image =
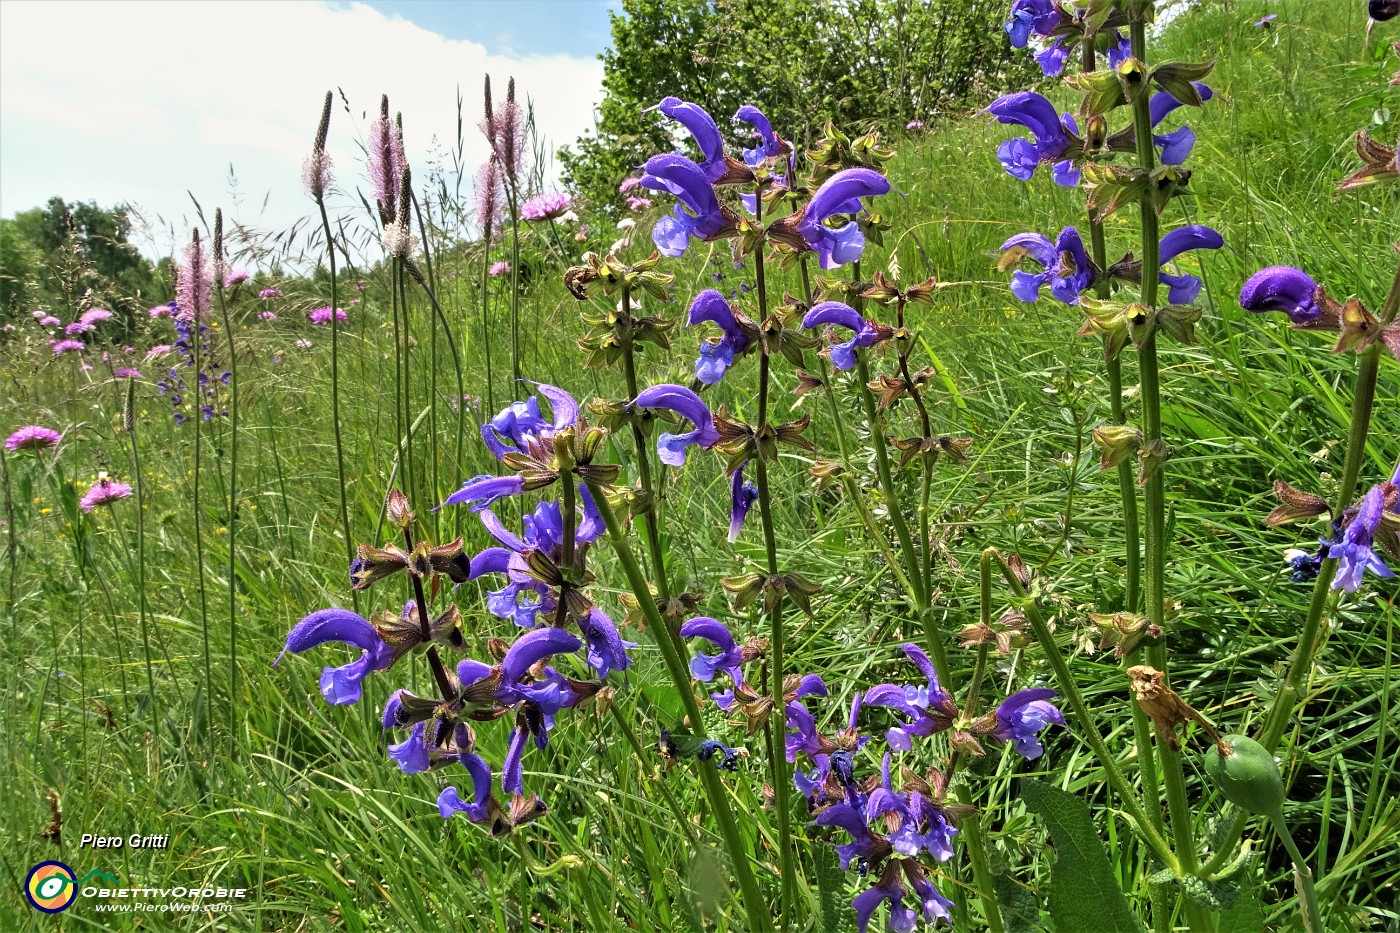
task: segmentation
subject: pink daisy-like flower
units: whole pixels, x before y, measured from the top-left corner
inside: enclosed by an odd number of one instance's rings
[[[327,307],[310,310],[308,317],[313,324],[324,325],[331,323],[332,316],[339,321],[347,321],[347,313],[342,309]]]
[[[282,297],[283,293],[280,289],[274,288],[268,288],[260,291],[258,297],[263,300]]]
[[[113,312],[107,309],[98,307],[94,307],[89,309],[81,314],[78,321],[85,325],[91,327],[102,321],[110,320],[115,316]]]
[[[62,323],[60,319],[54,316],[49,315],[40,318],[38,322],[41,326],[48,327],[58,326]]]
[[[82,334],[91,328],[86,324],[81,321],[74,321],[65,327],[65,334],[70,336]]]
[[[623,180],[618,189],[620,194],[624,194],[641,182],[641,176],[630,176]]]
[[[277,313],[269,310],[260,312],[259,316],[262,320],[269,321],[276,320],[278,317]]]
[[[173,309],[171,304],[163,304],[149,308],[149,315],[152,319],[167,318],[172,315]]]
[[[569,211],[572,205],[572,200],[567,194],[555,193],[545,193],[529,199],[522,204],[520,210],[520,216],[528,222],[554,219]]]
[[[171,350],[171,345],[153,345],[146,353],[144,359],[148,362],[168,355]]]
[[[58,445],[61,440],[60,433],[52,429],[38,425],[27,425],[13,432],[5,441],[5,446],[9,451],[14,452],[23,450],[36,452],[52,448]]]
[[[126,355],[131,355],[136,352],[136,348],[133,346],[124,346],[122,352]]]
[[[37,309],[32,312],[32,317],[37,320],[44,318],[48,313],[43,309]]]
[[[226,278],[224,284],[226,288],[231,288],[236,285],[246,281],[250,278],[250,274],[246,271],[233,271]]]
[[[636,212],[652,207],[652,201],[644,197],[632,197],[630,196],[626,199],[629,210]]]
[[[93,368],[92,364],[84,363],[80,365],[79,370],[84,373],[91,372]]]
[[[500,276],[510,271],[509,263],[505,261],[497,261],[490,266],[489,273],[492,276]]]
[[[99,476],[98,482],[82,496],[79,503],[81,509],[86,513],[91,513],[97,506],[110,503],[128,497],[132,494],[132,487],[128,484],[112,480],[104,474]]]
[[[114,376],[118,378],[126,378],[139,379],[142,375],[139,371],[133,368],[122,368],[115,371]]]
[[[85,345],[82,341],[74,339],[66,339],[57,341],[52,344],[52,350],[55,355],[61,355],[66,352],[71,351],[81,351],[85,349]]]

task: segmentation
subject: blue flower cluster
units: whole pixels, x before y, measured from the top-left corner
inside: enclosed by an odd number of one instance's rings
[[[212,358],[211,349],[207,334],[209,326],[201,323],[197,325],[198,354],[203,367],[195,375],[193,388],[185,380],[182,370],[193,368],[196,363],[196,325],[180,316],[175,316],[176,304],[171,301],[170,306],[177,335],[173,347],[181,359],[169,369],[166,377],[155,383],[159,393],[170,403],[175,424],[182,424],[190,419],[191,410],[197,406],[200,415],[205,421],[228,416],[228,410],[220,404],[218,387],[230,383],[231,372],[217,370],[209,365]]]

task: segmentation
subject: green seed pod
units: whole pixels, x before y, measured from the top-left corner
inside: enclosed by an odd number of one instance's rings
[[[1273,757],[1262,745],[1244,735],[1225,735],[1206,752],[1205,771],[1232,803],[1253,814],[1273,817],[1281,814],[1285,795],[1281,774]]]

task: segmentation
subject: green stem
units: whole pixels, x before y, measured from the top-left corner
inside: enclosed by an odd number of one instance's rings
[[[646,432],[636,418],[631,418],[631,427],[638,466],[639,481],[646,499],[646,507],[642,515],[644,533],[653,569],[653,575],[659,599],[664,603],[670,600],[669,586],[664,563],[664,551],[660,534],[660,492],[654,484],[651,467],[651,446]],[[637,375],[634,344],[630,332],[623,345],[624,370],[629,402],[639,394],[639,381]],[[631,302],[630,287],[624,284],[621,299],[622,315],[630,329],[631,317]]]
[[[702,716],[691,686],[687,664],[673,641],[665,636],[666,625],[647,585],[646,577],[627,540],[625,527],[617,518],[604,488],[593,482],[586,482],[587,486],[603,518],[614,551],[656,643],[662,654],[664,663],[683,704],[692,734],[703,739],[705,734]],[[748,917],[750,930],[759,933],[773,929],[772,921],[765,907],[766,903],[757,885],[723,784],[716,769],[702,762],[697,768],[721,836],[730,855],[732,865],[739,884],[742,905]]]
[[[1048,662],[1079,726],[1079,732],[1090,745],[1110,785],[1120,798],[1125,812],[1134,822],[1139,833],[1163,865],[1180,875],[1181,866],[1168,841],[1148,818],[1099,731],[1086,702],[1074,678],[1058,648],[1036,601],[1031,598],[1017,576],[1001,557],[997,555],[1003,576],[1043,649]]]
[[[1306,860],[1299,849],[1280,810],[1266,816],[1293,862],[1298,887],[1297,891],[1305,929],[1309,933],[1325,933],[1326,929],[1322,922],[1318,898],[1314,884],[1314,879]]]
[[[796,898],[797,888],[796,852],[792,840],[790,796],[791,780],[783,740],[786,703],[785,678],[785,631],[783,625],[784,598],[780,591],[769,607],[769,687],[773,716],[768,723],[770,780],[774,789],[777,820],[777,844],[781,878],[781,895],[778,928],[787,931]],[[761,446],[753,460],[768,576],[771,580],[779,575],[775,529],[767,464]],[[769,350],[766,345],[761,347],[757,420],[754,430],[762,437],[769,429],[768,418],[771,366]],[[760,320],[768,315],[764,259],[761,245],[755,252],[755,280]],[[755,223],[762,222],[762,191],[755,194]]]
[[[1164,583],[1166,554],[1164,469],[1159,465],[1146,480],[1144,491],[1146,577],[1145,582],[1146,616],[1150,622],[1165,629]],[[1187,797],[1184,774],[1179,750],[1159,742],[1157,751],[1166,792],[1171,829],[1177,855],[1184,873],[1194,873],[1198,866],[1192,811]],[[1152,453],[1162,443],[1160,372],[1155,328],[1138,348],[1139,357],[1144,449]],[[1160,269],[1158,219],[1150,186],[1140,200],[1142,264],[1141,301],[1151,315],[1156,313]],[[1155,152],[1145,73],[1143,86],[1139,87],[1132,105],[1138,162],[1142,170],[1151,172],[1155,166]],[[1144,18],[1136,16],[1129,26],[1132,55],[1146,68],[1146,39]],[[1147,647],[1148,662],[1167,677],[1167,654],[1164,634]],[[1208,916],[1199,917],[1190,898],[1184,902],[1193,931],[1206,931],[1214,927]]]

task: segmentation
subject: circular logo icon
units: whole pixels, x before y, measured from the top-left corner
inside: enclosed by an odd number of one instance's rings
[[[45,861],[36,865],[30,870],[25,883],[25,896],[35,909],[48,913],[58,913],[68,908],[76,897],[77,889],[74,873],[70,867],[60,861]]]

